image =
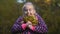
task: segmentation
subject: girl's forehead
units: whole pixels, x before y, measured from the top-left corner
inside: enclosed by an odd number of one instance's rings
[[[33,5],[26,5],[25,8],[34,8]]]

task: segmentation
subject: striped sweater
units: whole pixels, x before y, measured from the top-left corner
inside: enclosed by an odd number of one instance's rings
[[[38,24],[35,26],[30,27],[32,28],[28,28],[27,29],[26,24],[22,23],[24,24],[19,23],[23,20],[23,17],[21,16],[18,18],[14,24],[11,29],[12,34],[19,34],[17,33],[24,34],[46,34],[48,29],[45,23],[41,17],[42,16],[39,16],[38,14],[36,15],[38,19]]]

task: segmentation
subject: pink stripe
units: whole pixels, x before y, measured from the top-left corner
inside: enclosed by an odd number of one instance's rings
[[[23,29],[24,31],[26,27],[26,24],[23,24],[21,25]]]
[[[35,27],[33,25],[30,29],[34,31],[35,29]]]

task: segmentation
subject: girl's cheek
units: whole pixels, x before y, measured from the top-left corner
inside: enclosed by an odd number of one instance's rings
[[[34,14],[34,11],[32,11],[32,14]]]

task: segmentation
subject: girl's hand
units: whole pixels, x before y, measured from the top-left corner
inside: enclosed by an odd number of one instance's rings
[[[32,24],[29,20],[26,24],[28,27],[28,25],[32,25]]]
[[[32,26],[33,25],[28,25],[28,28],[31,28]]]

